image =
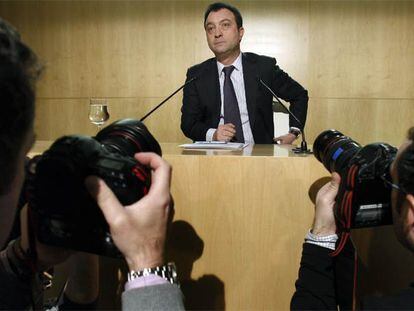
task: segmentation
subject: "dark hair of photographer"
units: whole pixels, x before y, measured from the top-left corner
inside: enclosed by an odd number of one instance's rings
[[[396,186],[392,192],[391,197],[395,204],[393,207],[393,225],[396,236],[400,243],[412,252],[414,252],[414,234],[411,228],[411,223],[414,218],[414,127],[409,129],[407,136],[407,140],[400,148],[395,160],[391,169],[391,174],[393,178],[393,182]]]
[[[35,90],[34,86],[42,70],[42,66],[39,63],[35,54],[24,43],[20,41],[20,37],[16,30],[8,23],[0,19],[0,100],[1,104],[0,125],[0,173],[0,194],[5,194],[10,190],[11,182],[15,176],[19,164],[17,161],[19,153],[28,132],[33,126],[33,122],[35,110]]]
[[[34,141],[33,125],[35,106],[35,83],[41,72],[41,68],[34,53],[20,40],[20,36],[12,26],[0,18],[0,101],[1,105],[0,126],[0,248],[2,248],[12,226],[15,217],[19,196],[24,179],[24,167],[26,155]],[[0,258],[0,309],[18,309],[28,305],[31,300],[32,283],[27,280],[34,274],[32,267],[25,263],[21,244],[14,241],[2,250]]]
[[[414,194],[414,127],[411,127],[408,132],[407,139],[411,142],[403,152],[400,156],[397,163],[397,169],[399,184],[400,188],[404,191],[399,192],[397,204],[398,212],[400,212],[401,206],[405,196],[404,193]]]

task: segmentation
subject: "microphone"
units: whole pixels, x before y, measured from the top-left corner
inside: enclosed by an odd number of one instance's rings
[[[307,147],[307,143],[305,137],[304,125],[300,121],[280,100],[269,86],[258,76],[257,75],[257,80],[265,87],[276,100],[284,109],[285,111],[297,121],[302,128],[302,132],[301,135],[302,139],[300,147],[296,148],[293,149],[293,152],[299,154],[312,154],[312,151]]]
[[[185,86],[194,81],[198,78],[198,76],[194,76],[194,77],[190,79],[187,81],[175,91],[150,111],[143,117],[140,120],[140,122],[142,122],[149,116],[159,108],[172,97],[178,92],[185,87]]]

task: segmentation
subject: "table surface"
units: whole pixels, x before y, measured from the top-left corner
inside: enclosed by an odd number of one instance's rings
[[[185,149],[180,147],[180,143],[160,143],[163,154],[172,156],[187,155],[205,155],[234,156],[241,157],[239,156],[268,157],[308,157],[313,155],[311,154],[295,154],[292,149],[296,146],[288,145],[281,145],[263,144],[249,145],[241,150],[215,150],[211,149],[207,150]],[[29,153],[29,156],[40,154],[50,147],[53,141],[45,140],[37,140]]]

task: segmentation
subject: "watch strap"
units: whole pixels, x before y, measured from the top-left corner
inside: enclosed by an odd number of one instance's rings
[[[296,136],[297,137],[301,134],[301,130],[299,128],[295,127],[290,127],[289,132],[290,133]]]
[[[179,284],[177,276],[175,264],[171,262],[165,265],[155,267],[151,268],[145,268],[141,270],[136,271],[132,270],[128,273],[128,281],[131,281],[138,277],[147,276],[151,274],[159,276],[163,278],[172,284]]]

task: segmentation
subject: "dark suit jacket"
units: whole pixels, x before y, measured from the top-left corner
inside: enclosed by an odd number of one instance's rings
[[[242,59],[247,107],[251,127],[255,143],[272,143],[274,134],[272,96],[258,81],[258,76],[281,98],[289,102],[291,112],[297,116],[301,124],[290,118],[290,125],[302,129],[306,120],[308,97],[307,91],[276,65],[276,59],[251,53],[242,53]],[[216,59],[212,58],[187,70],[187,81],[195,77],[197,79],[184,88],[181,123],[181,128],[184,134],[193,140],[205,140],[207,129],[212,128],[217,128],[220,120],[221,97]]]
[[[291,310],[338,310],[338,304],[341,310],[352,310],[354,264],[354,255],[348,242],[347,248],[337,257],[330,257],[331,250],[316,245],[304,243],[298,280],[295,283],[296,289],[291,301]],[[408,288],[400,291],[392,295],[388,296],[364,297],[360,303],[360,310],[414,310],[414,283]],[[338,281],[338,276],[342,277]]]

